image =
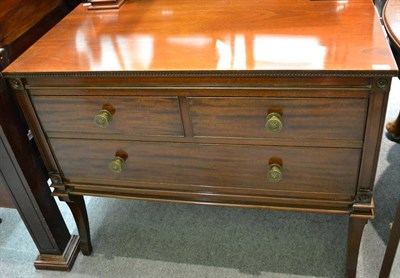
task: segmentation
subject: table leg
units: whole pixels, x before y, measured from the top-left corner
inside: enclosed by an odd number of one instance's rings
[[[40,254],[34,263],[35,268],[44,269],[69,270],[73,265],[79,250],[78,248],[79,238],[70,234],[47,183],[48,178],[34,148],[34,144],[28,139],[27,134],[28,129],[24,120],[22,119],[11,93],[7,88],[2,77],[0,77],[0,181],[5,187],[9,193]]]
[[[92,248],[90,236],[90,230],[87,212],[85,202],[83,196],[70,196],[67,203],[73,215],[78,228],[79,233],[81,241],[80,245],[82,253],[85,255],[90,255],[92,251]]]
[[[382,265],[380,273],[379,278],[385,278],[389,277],[393,262],[395,257],[399,242],[400,238],[400,202],[399,202],[396,213],[395,218],[390,235]]]
[[[354,215],[350,215],[349,224],[348,236],[347,255],[346,278],[356,277],[357,264],[358,260],[359,250],[362,236],[365,225],[368,222],[369,218],[361,217]]]

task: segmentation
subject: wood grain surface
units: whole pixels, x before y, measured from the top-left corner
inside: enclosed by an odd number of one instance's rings
[[[46,132],[63,132],[78,133],[80,137],[87,133],[110,134],[118,135],[122,134],[134,136],[147,135],[183,136],[183,131],[178,99],[175,97],[140,97],[118,96],[98,96],[94,97],[86,96],[65,97],[59,96],[34,96],[32,100],[42,124]],[[102,128],[95,125],[94,118],[99,112],[104,104],[111,104],[115,109],[115,113],[107,128]]]
[[[54,194],[65,198],[85,195],[234,206],[350,214],[347,277],[354,277],[357,264],[357,256],[363,228],[367,220],[373,217],[372,192],[391,77],[397,75],[397,68],[378,17],[370,0],[339,1],[279,0],[262,1],[256,0],[241,1],[219,0],[190,1],[182,0],[129,0],[121,9],[112,11],[88,11],[83,5],[77,8],[3,72],[16,92],[17,98],[34,134],[48,171],[57,176]],[[95,131],[91,118],[105,104],[111,104],[116,110],[109,130]],[[265,134],[264,119],[269,112],[282,112],[284,128],[279,135]],[[80,215],[77,221],[81,237],[89,241],[86,210],[76,207]],[[281,165],[283,179],[275,183],[267,179],[268,169],[273,162]],[[125,160],[121,174],[109,172],[109,163],[120,153]]]
[[[134,185],[135,181],[139,182],[158,183],[186,184],[245,188],[285,190],[290,191],[353,194],[358,176],[358,166],[360,162],[361,151],[356,149],[310,148],[227,145],[197,144],[137,142],[98,140],[60,139],[53,137],[50,141],[66,179],[71,182],[99,181],[117,186],[119,182],[130,182]],[[123,171],[119,174],[111,173],[108,169],[108,165],[119,149],[125,151],[128,155]],[[281,182],[273,183],[267,180],[268,165],[271,161],[282,160],[283,178]]]
[[[54,9],[63,2],[60,0],[48,0],[50,1],[32,0],[28,1],[24,0],[0,0],[0,20],[1,24],[0,31],[0,46],[9,44],[13,42],[41,20],[45,16],[49,14]]]
[[[310,138],[315,139],[348,140],[363,141],[365,121],[368,103],[366,99],[288,98],[273,98],[219,97],[209,98],[201,97],[199,98],[189,98],[190,114],[193,124],[194,135],[202,137],[232,137],[255,138],[274,138],[299,139]],[[266,115],[275,111],[282,115],[283,129],[279,132],[271,132],[266,127]]]
[[[396,72],[396,67],[373,6],[369,0],[347,1],[308,1],[302,0],[284,1],[276,0],[266,1],[250,0],[246,1],[210,0],[196,1],[174,0],[134,1],[130,0],[118,10],[95,12],[88,12],[86,7],[80,6],[48,33],[6,70],[6,72],[66,72],[111,71],[231,70],[324,71],[365,71]]]

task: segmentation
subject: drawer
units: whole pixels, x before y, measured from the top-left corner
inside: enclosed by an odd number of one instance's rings
[[[183,130],[178,99],[175,97],[141,97],[119,96],[32,96],[32,101],[45,132],[61,132],[78,133],[82,135],[86,133],[118,134],[148,135],[183,136]],[[106,127],[104,128],[97,126],[94,120],[96,115],[102,116],[100,112],[103,108],[110,110],[115,110],[114,114]]]
[[[73,183],[84,183],[116,185],[120,184],[149,183],[193,185],[206,185],[211,193],[213,186],[238,188],[283,190],[287,191],[308,192],[341,193],[350,195],[354,194],[357,182],[361,151],[356,149],[281,147],[230,145],[140,142],[50,138],[51,144],[63,173],[68,180]],[[118,175],[108,170],[109,165],[118,150],[123,150],[128,156],[123,169]],[[283,178],[278,182],[274,182],[267,179],[267,175],[271,163],[280,163]]]
[[[367,99],[344,98],[276,98],[254,97],[250,98],[240,97],[192,97],[188,99],[193,128],[194,136],[205,137],[232,137],[255,138],[277,138],[296,139],[347,140],[359,141],[363,140],[367,109]],[[266,129],[267,116],[275,112],[281,116],[282,129],[277,132]]]

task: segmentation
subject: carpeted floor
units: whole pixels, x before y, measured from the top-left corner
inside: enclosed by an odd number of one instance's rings
[[[0,209],[0,215],[4,222],[0,224],[0,277],[139,277],[172,278],[208,277],[228,278],[260,277],[344,277],[348,216],[229,208],[171,204],[99,198],[86,198],[87,202],[94,250],[91,256],[79,255],[71,272],[65,272],[35,270],[33,263],[37,255],[37,250],[16,210],[10,209]],[[381,150],[375,189],[376,218],[367,225],[363,237],[359,259],[358,277],[377,278],[389,235],[389,224],[392,220],[397,203],[400,198],[400,144],[395,144],[384,137]],[[387,118],[392,119],[396,117],[400,106],[400,81],[394,80],[388,109]],[[72,217],[66,205],[60,202],[60,206],[71,232],[77,233]],[[391,277],[400,277],[400,254],[396,259]]]

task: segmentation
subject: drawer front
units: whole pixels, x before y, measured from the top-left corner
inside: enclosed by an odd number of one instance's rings
[[[97,183],[113,185],[124,184],[134,184],[135,182],[210,186],[209,191],[212,192],[212,186],[254,189],[267,189],[304,192],[314,192],[354,194],[357,181],[361,151],[356,149],[310,148],[254,146],[232,145],[222,145],[179,143],[164,143],[93,140],[65,139],[52,138],[50,141],[62,171],[67,179],[73,183]],[[123,169],[118,175],[108,170],[108,166],[118,150],[124,150],[128,156]],[[278,182],[272,182],[267,179],[267,174],[270,162],[281,162],[283,179]]]
[[[32,100],[45,132],[66,132],[83,134],[88,133],[116,134],[148,135],[183,136],[183,130],[178,99],[175,97],[161,97],[95,96],[33,96]],[[116,109],[106,128],[98,127],[94,120],[95,116],[100,114],[104,104],[108,110]]]
[[[190,113],[195,136],[215,137],[271,138],[344,140],[363,141],[368,101],[366,99],[332,98],[268,98],[256,97],[252,98],[236,97],[194,97],[189,99]],[[281,115],[282,129],[278,132],[273,132],[266,128],[267,115],[276,112]]]

